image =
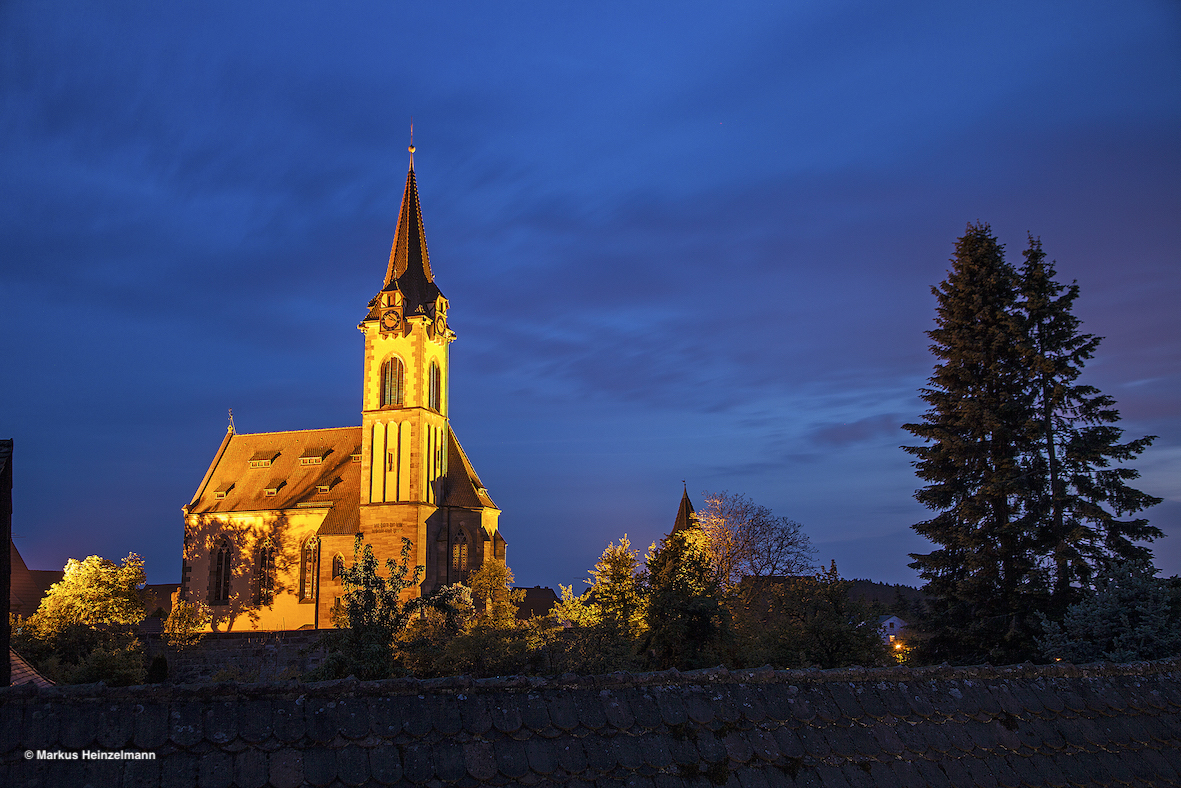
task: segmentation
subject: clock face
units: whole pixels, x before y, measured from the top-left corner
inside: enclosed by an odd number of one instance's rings
[[[440,315],[436,318],[434,326],[436,334],[441,334],[445,331],[446,327],[446,323],[444,317]]]
[[[391,331],[397,329],[400,324],[401,320],[400,316],[396,310],[386,310],[381,317],[381,325],[383,329]]]

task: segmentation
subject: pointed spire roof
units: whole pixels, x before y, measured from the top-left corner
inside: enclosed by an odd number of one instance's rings
[[[693,506],[687,494],[687,487],[686,485],[679,507],[674,526],[671,533],[675,533],[692,528],[698,527],[699,523]]]
[[[441,294],[434,281],[426,243],[413,160],[415,148],[412,144],[409,149],[411,156],[409,169],[402,199],[397,226],[382,291],[401,291],[404,298],[404,310],[406,315],[432,312],[435,299]]]

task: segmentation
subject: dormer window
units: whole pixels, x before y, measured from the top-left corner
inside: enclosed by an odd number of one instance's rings
[[[270,467],[275,459],[280,456],[280,452],[273,450],[262,450],[254,453],[251,457],[249,463],[249,468],[263,468]]]
[[[327,494],[334,486],[340,482],[339,476],[328,480],[323,480],[316,484],[316,492],[319,494]]]
[[[318,447],[306,449],[299,459],[300,466],[308,466],[321,465],[323,461],[332,451],[330,448]]]
[[[220,500],[225,499],[230,491],[234,488],[235,484],[234,482],[228,482],[218,487],[214,492],[214,498]]]
[[[278,493],[280,489],[286,486],[286,481],[281,479],[276,479],[269,482],[264,488],[264,497],[275,497]]]
[[[350,453],[350,461],[353,463],[360,463],[362,454],[361,447],[357,447]]]

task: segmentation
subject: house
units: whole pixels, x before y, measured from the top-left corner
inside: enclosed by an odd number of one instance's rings
[[[878,618],[877,625],[878,630],[884,643],[889,644],[893,644],[898,640],[902,639],[903,635],[908,623],[895,615],[883,615]]]
[[[368,303],[359,327],[364,336],[361,425],[348,427],[253,434],[236,433],[232,423],[191,501],[183,508],[185,527],[180,598],[210,605],[214,631],[309,629],[331,627],[331,610],[342,594],[341,571],[353,561],[355,536],[362,535],[384,568],[386,558],[399,559],[404,538],[411,544],[408,565],[424,567],[421,583],[405,592],[408,599],[463,580],[485,561],[506,561],[506,543],[499,532],[499,511],[463,449],[449,421],[449,344],[457,338],[449,321],[449,303],[437,286],[426,244],[411,147],[411,158],[394,239],[381,289]]]

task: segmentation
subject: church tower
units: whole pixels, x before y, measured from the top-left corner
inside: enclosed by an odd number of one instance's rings
[[[411,146],[411,161],[383,286],[369,304],[369,312],[358,327],[364,335],[360,530],[379,555],[397,556],[403,536],[415,544],[411,562],[426,568],[423,592],[461,580],[486,558],[504,559],[504,543],[496,529],[499,514],[451,430],[449,419],[449,344],[457,337],[448,324],[448,302],[435,283],[425,237]]]

